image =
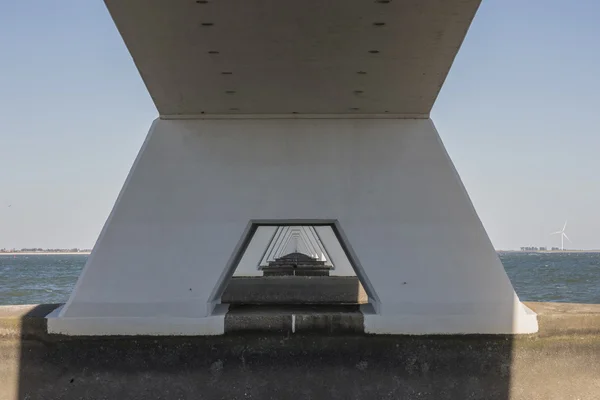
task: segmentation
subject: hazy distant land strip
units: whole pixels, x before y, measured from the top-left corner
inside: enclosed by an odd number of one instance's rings
[[[11,249],[2,248],[0,251],[0,255],[77,255],[89,255],[92,250],[88,249],[71,248],[69,249],[53,249],[33,248]],[[600,253],[600,249],[591,249],[587,250],[577,249],[566,249],[562,250],[553,248],[554,249],[538,248],[524,248],[516,250],[505,250],[497,249],[497,253]]]
[[[81,249],[77,248],[61,249],[53,249],[33,248],[11,249],[2,248],[0,251],[0,255],[71,255],[80,254],[85,255],[91,253],[91,249]]]
[[[562,250],[558,249],[534,249],[530,250],[496,250],[496,252],[501,253],[560,253],[600,253],[600,249],[566,249]]]

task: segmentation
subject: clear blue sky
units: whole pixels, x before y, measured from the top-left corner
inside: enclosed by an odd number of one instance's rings
[[[569,220],[568,232],[575,248],[600,248],[600,23],[600,2],[593,0],[484,0],[434,109],[433,118],[496,248],[508,249],[526,245],[558,245],[558,238],[547,235]],[[92,247],[148,129],[157,112],[101,0],[69,0],[47,1],[0,1],[0,247]]]

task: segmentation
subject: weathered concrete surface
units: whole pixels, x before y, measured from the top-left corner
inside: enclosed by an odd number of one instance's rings
[[[229,335],[218,337],[163,339],[142,338],[114,339],[86,339],[48,343],[35,341],[16,342],[0,341],[0,399],[258,399],[442,399],[596,400],[600,392],[600,342],[597,338],[553,340],[549,339],[519,339],[514,341],[506,337],[431,337],[279,335]]]
[[[357,277],[313,276],[272,276],[268,277],[233,277],[230,282],[222,297],[222,302],[230,304],[292,304],[296,303],[305,304],[363,304],[368,302],[368,298]]]
[[[335,334],[359,334],[364,332],[364,317],[357,306],[231,306],[225,318],[225,333],[244,332],[277,332],[285,334],[300,333]]]
[[[0,400],[29,399],[403,399],[563,400],[567,399],[596,400],[600,398],[600,306],[531,303],[527,305],[541,314],[540,334],[524,336],[371,336],[347,331],[320,332],[279,330],[234,332],[218,337],[159,338],[139,337],[117,338],[73,338],[44,335],[42,314],[52,306],[0,308],[0,326],[5,336],[0,341]],[[268,310],[260,307],[233,307],[227,318],[266,316]],[[285,319],[292,315],[304,315],[302,310],[273,308],[273,314]],[[329,315],[356,314],[354,310],[333,308],[328,311]],[[10,328],[19,317],[21,329]],[[319,327],[319,322],[311,322],[310,327]]]
[[[35,338],[46,337],[47,325],[45,316],[58,307],[61,304],[42,304],[40,305],[14,305],[0,306],[0,339],[12,338],[16,337],[21,338]]]
[[[562,336],[577,335],[600,335],[600,304],[547,303],[526,302],[526,305],[537,313],[540,327],[539,333],[530,337]],[[44,304],[41,305],[0,306],[0,338],[15,337],[38,338],[47,339],[46,326],[46,321],[43,317],[60,305],[56,304]],[[266,309],[246,307],[242,309],[248,312],[248,316],[259,316]],[[281,318],[289,319],[286,315],[293,309],[296,313],[307,312],[294,309],[273,308],[280,314]],[[237,310],[235,313],[230,312],[228,316],[230,320],[243,317]],[[264,323],[262,331],[269,331],[268,325]],[[323,309],[313,309],[312,311],[323,313]],[[349,307],[344,310],[355,310]],[[336,308],[329,308],[330,311]],[[286,327],[285,332],[289,331]]]

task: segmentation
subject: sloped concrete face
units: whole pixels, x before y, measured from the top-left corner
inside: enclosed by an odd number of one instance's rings
[[[90,332],[85,325],[94,323],[95,334],[102,334],[102,324],[111,325],[110,334],[138,334],[132,320],[145,323],[144,334],[168,334],[173,319],[200,327],[192,332],[214,334],[213,312],[219,289],[232,273],[229,269],[251,220],[309,220],[338,221],[354,259],[367,278],[364,284],[374,311],[365,314],[365,330],[370,333],[444,334],[449,333],[527,333],[537,330],[536,315],[521,305],[430,119],[276,119],[208,120],[156,120],[71,297],[57,318],[48,323],[50,331],[71,334]],[[316,188],[299,192],[298,187]]]

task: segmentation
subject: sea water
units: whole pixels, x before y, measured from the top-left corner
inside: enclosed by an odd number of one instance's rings
[[[522,301],[537,301],[591,303],[600,303],[600,253],[530,253],[504,252],[499,254],[506,271]],[[67,300],[87,259],[87,255],[0,255],[0,305],[13,304],[61,303]]]

